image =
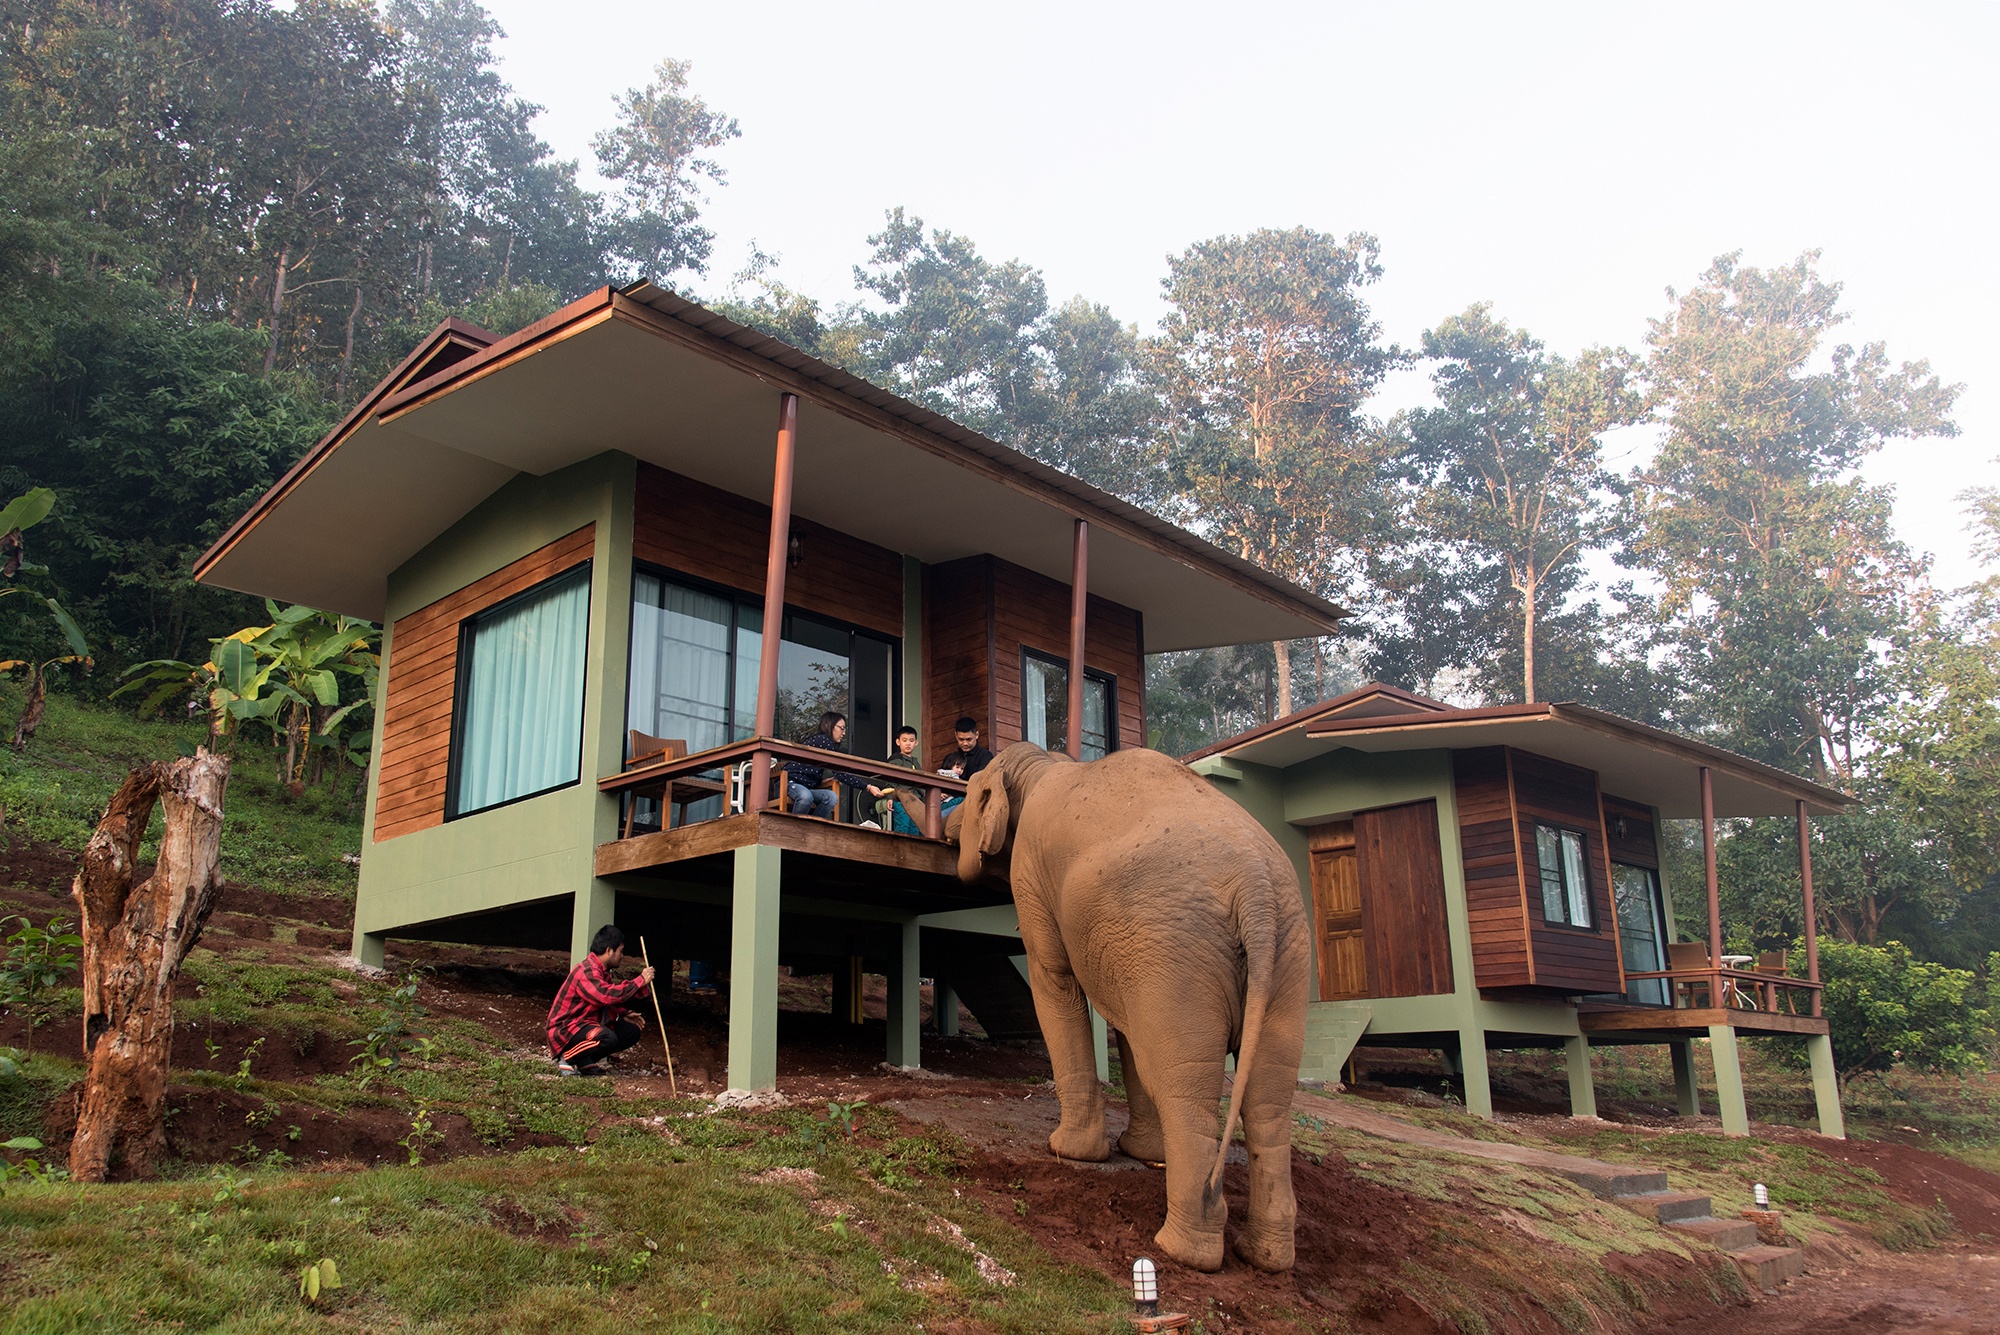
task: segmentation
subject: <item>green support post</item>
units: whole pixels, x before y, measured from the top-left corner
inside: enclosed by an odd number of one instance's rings
[[[921,995],[919,929],[916,917],[895,926],[900,936],[887,981],[887,1061],[891,1067],[916,1068],[921,1065]]]
[[[358,929],[354,931],[352,953],[357,963],[367,968],[380,969],[384,967],[385,938],[381,934],[365,933]]]
[[[1749,1135],[1749,1128],[1736,1034],[1733,1026],[1722,1024],[1708,1027],[1720,1115],[1725,1135],[1742,1137]]]
[[[1584,1034],[1565,1039],[1565,1048],[1571,1110],[1572,1117],[1591,1118],[1597,1117],[1589,1042]]]
[[[1668,1042],[1676,1095],[1677,1113],[1683,1117],[1695,1117],[1701,1114],[1697,1076],[1693,1053],[1693,1039],[1681,1039]]]
[[[728,1081],[730,1088],[757,1091],[776,1088],[781,850],[765,845],[739,847],[734,854],[728,1054]]]
[[[937,1033],[942,1037],[948,1038],[957,1036],[959,1032],[959,998],[954,987],[946,979],[933,979],[934,1019]]]
[[[1460,1029],[1457,1059],[1464,1082],[1466,1111],[1487,1121],[1494,1118],[1483,1029],[1473,1028]]]
[[[1844,1118],[1830,1040],[1828,1035],[1815,1035],[1808,1038],[1807,1043],[1820,1133],[1832,1138],[1845,1139]]]
[[[611,884],[601,879],[593,878],[585,889],[576,894],[573,909],[572,939],[570,963],[572,967],[581,962],[589,950],[589,945],[598,928],[614,921],[616,894]]]

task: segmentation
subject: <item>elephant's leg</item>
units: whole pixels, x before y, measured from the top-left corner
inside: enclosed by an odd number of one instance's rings
[[[1232,1243],[1236,1255],[1258,1269],[1275,1272],[1289,1270],[1294,1264],[1297,1205],[1292,1182],[1291,1105],[1296,1087],[1296,1070],[1302,1044],[1297,1037],[1277,1034],[1268,1025],[1261,1038],[1256,1071],[1237,1073],[1245,1081],[1242,1117],[1248,1160],[1248,1191],[1244,1221]]]
[[[1105,1098],[1098,1079],[1088,1005],[1082,989],[1067,969],[1057,970],[1039,961],[1031,949],[1029,980],[1040,1027],[1050,1054],[1062,1117],[1049,1142],[1051,1151],[1060,1158],[1094,1162],[1108,1159],[1110,1154],[1105,1125]]]
[[[1120,1030],[1118,1036],[1122,1071],[1129,1111],[1128,1127],[1118,1140],[1120,1150],[1131,1157],[1155,1166],[1164,1165],[1165,1145],[1157,1107],[1145,1083],[1140,1064],[1135,1054],[1136,1043],[1128,1032]]]
[[[1162,1034],[1150,1033],[1135,1046],[1143,1082],[1155,1104],[1160,1127],[1167,1182],[1167,1215],[1155,1239],[1167,1256],[1196,1269],[1213,1272],[1222,1266],[1228,1205],[1219,1187],[1211,1197],[1204,1191],[1219,1148],[1218,1107],[1226,1036],[1220,1033],[1204,1036],[1199,1025]]]

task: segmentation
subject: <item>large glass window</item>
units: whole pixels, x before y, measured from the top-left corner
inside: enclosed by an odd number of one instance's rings
[[[1551,923],[1585,928],[1592,927],[1588,881],[1586,872],[1584,836],[1577,832],[1538,824],[1536,828],[1536,842],[1545,920]]]
[[[729,591],[703,588],[643,569],[635,574],[632,643],[628,691],[628,727],[655,736],[687,740],[692,752],[754,735],[758,675],[762,653],[762,602]],[[796,739],[812,731],[824,710],[843,712],[849,719],[849,745],[855,754],[886,757],[893,725],[896,646],[893,641],[788,608],[783,621],[775,730],[779,738]]]
[[[1023,656],[1023,700],[1024,738],[1051,751],[1066,751],[1068,743],[1068,667],[1063,661],[1025,650]],[[1083,687],[1082,760],[1100,759],[1111,751],[1114,741],[1111,725],[1114,692],[1111,680],[1086,669]]]
[[[462,627],[448,814],[460,816],[577,782],[580,776],[590,572],[587,564],[477,615]]]
[[[1667,969],[1665,943],[1667,936],[1657,874],[1653,869],[1614,862],[1612,867],[1614,900],[1618,918],[1623,966],[1629,972],[1651,972]],[[1665,979],[1639,979],[1630,983],[1626,998],[1636,1004],[1668,1005]]]

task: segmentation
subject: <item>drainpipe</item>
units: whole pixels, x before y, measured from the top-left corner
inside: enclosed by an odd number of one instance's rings
[[[1704,867],[1710,931],[1710,969],[1719,968],[1723,945],[1723,936],[1719,913],[1719,899],[1712,773],[1708,767],[1704,766],[1699,770]],[[1712,999],[1711,1004],[1720,1005],[1718,996]]]
[[[1804,937],[1807,960],[1808,980],[1816,985],[1820,980],[1817,945],[1815,894],[1811,860],[1809,822],[1806,801],[1796,800],[1797,831],[1805,923]],[[1817,1016],[1822,1014],[1821,994],[1816,988],[1812,993],[1812,1015]]]
[[[1088,571],[1088,523],[1080,518],[1074,521],[1072,572],[1068,692],[1068,748],[1072,759],[1082,761],[1082,750],[1085,644]]]
[[[775,712],[789,545],[789,534],[795,461],[798,399],[794,393],[782,394],[777,434],[755,723],[755,734],[760,738],[770,737],[776,729]],[[760,811],[766,804],[771,770],[771,753],[759,749],[753,755],[745,807],[748,812]]]

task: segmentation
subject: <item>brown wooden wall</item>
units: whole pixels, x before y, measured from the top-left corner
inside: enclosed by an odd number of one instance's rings
[[[988,744],[992,746],[993,626],[993,561],[976,556],[925,568],[924,699],[927,718],[919,722],[922,753],[927,767],[934,767],[954,748],[953,723],[962,714],[977,719]]]
[[[1070,592],[1068,586],[991,556],[980,556],[926,568],[926,719],[923,740],[925,757],[940,756],[952,749],[952,723],[962,713],[979,719],[985,743],[995,752],[1023,738],[1021,655],[1024,647],[1065,662],[1069,654]],[[1139,612],[1092,595],[1087,608],[1085,667],[1113,677],[1118,747],[1145,745],[1143,629]]]
[[[1657,869],[1660,865],[1656,834],[1650,807],[1606,794],[1602,802],[1605,829],[1610,862]],[[1621,818],[1625,821],[1625,832],[1622,837],[1617,833],[1616,821]]]
[[[1453,986],[1437,808],[1435,799],[1356,813],[1354,833],[1369,973],[1369,995],[1377,997],[1419,996],[1451,992]]]
[[[1535,982],[1528,946],[1528,926],[1505,748],[1496,747],[1454,752],[1454,777],[1475,978],[1480,988],[1521,987]]]
[[[444,818],[460,626],[467,618],[591,558],[594,544],[594,524],[586,526],[394,622],[384,695],[383,734],[376,794],[374,837],[376,842],[441,824]]]
[[[1615,913],[1610,892],[1609,868],[1596,773],[1512,748],[1508,750],[1534,964],[1535,985],[1572,993],[1623,991]],[[1540,874],[1535,837],[1537,823],[1579,831],[1585,838],[1585,861],[1593,926],[1588,930],[1547,923],[1540,909]]]
[[[764,589],[770,527],[770,507],[643,462],[638,470],[634,524],[634,557],[761,598]],[[903,562],[899,554],[795,515],[790,529],[803,545],[803,561],[787,571],[785,601],[789,604],[901,640],[903,633]]]

